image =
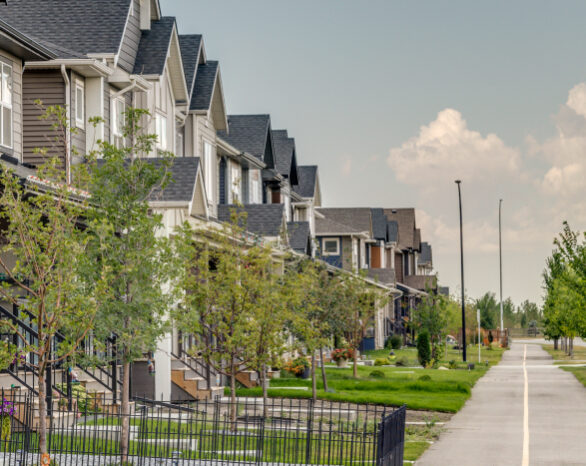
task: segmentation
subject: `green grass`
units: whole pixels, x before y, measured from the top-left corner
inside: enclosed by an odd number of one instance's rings
[[[410,461],[414,461],[418,459],[425,451],[430,445],[430,443],[426,441],[408,441],[405,443],[404,454],[404,460]]]
[[[560,367],[565,371],[573,373],[576,378],[586,387],[586,367],[570,367],[564,366],[566,367]]]
[[[572,361],[582,361],[586,360],[586,347],[574,346],[573,356],[567,355],[564,351],[560,350],[554,350],[554,346],[551,344],[546,344],[541,347],[552,356],[554,360],[559,361],[563,361],[563,365],[564,364],[572,363]]]
[[[490,362],[488,367],[483,364],[470,371],[466,370],[463,364],[459,365],[460,369],[447,371],[431,369],[385,366],[372,367],[366,366],[358,366],[358,379],[352,378],[352,368],[340,369],[329,365],[326,369],[329,387],[334,392],[325,392],[318,373],[318,399],[357,403],[368,403],[395,406],[406,404],[409,409],[451,412],[457,412],[464,404],[469,397],[473,386],[480,377],[485,374],[489,366],[497,362],[502,355],[503,350],[495,349],[491,351],[483,350],[482,357]],[[268,397],[283,398],[311,398],[311,381],[292,378],[271,379]],[[262,396],[262,391],[260,387],[248,389],[243,388],[237,389],[237,396]],[[375,369],[382,371],[386,377],[382,379],[368,377],[370,373]],[[399,350],[408,358],[417,357],[414,349]],[[305,387],[308,390],[286,390],[286,386]],[[425,374],[431,379],[427,382],[418,379]],[[448,353],[448,359],[454,354]]]

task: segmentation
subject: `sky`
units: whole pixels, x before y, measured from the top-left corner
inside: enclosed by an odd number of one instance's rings
[[[503,294],[518,303],[527,300],[542,302],[542,268],[565,219],[574,230],[586,230],[586,27],[586,2],[575,0],[560,2],[537,0],[448,1],[334,0],[160,0],[164,16],[176,16],[180,34],[203,34],[208,59],[218,60],[229,114],[271,113],[273,129],[287,129],[296,141],[298,164],[319,165],[324,207],[415,207],[423,240],[432,243],[434,266],[441,282],[455,294],[460,294],[460,271],[457,179],[462,179],[466,294],[472,298],[499,291],[498,228],[498,203],[503,198]]]

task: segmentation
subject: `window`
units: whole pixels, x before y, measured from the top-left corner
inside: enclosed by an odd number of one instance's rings
[[[157,145],[158,149],[167,150],[167,118],[161,114],[157,113],[156,116],[156,125]]]
[[[339,239],[337,238],[334,238],[330,239],[324,239],[323,242],[323,254],[324,256],[335,255],[340,255],[340,247]]]
[[[250,203],[257,204],[261,203],[260,196],[260,170],[250,170]]]
[[[231,194],[232,202],[233,203],[240,201],[240,174],[236,164],[231,163],[230,170],[230,190]]]
[[[112,135],[112,142],[116,148],[120,148],[124,146],[124,137],[125,117],[126,107],[125,102],[122,98],[118,98],[112,101],[112,119],[111,123]]]
[[[5,147],[12,148],[13,144],[12,123],[12,114],[13,86],[12,67],[5,63],[0,63],[1,78],[0,91],[0,144]]]
[[[182,130],[178,130],[176,136],[176,148],[175,155],[178,157],[184,157],[184,141],[183,134]]]
[[[79,128],[85,128],[85,98],[84,87],[81,82],[77,82],[75,89],[75,116],[76,126]]]
[[[208,198],[208,202],[212,203],[213,195],[213,171],[212,167],[213,161],[213,146],[208,142],[204,140],[204,180],[206,188],[206,193]]]
[[[286,219],[288,222],[291,221],[291,207],[290,198],[288,195],[284,195],[284,201],[285,209]]]

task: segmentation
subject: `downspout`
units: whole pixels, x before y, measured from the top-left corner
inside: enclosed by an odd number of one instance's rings
[[[66,183],[69,184],[71,183],[71,146],[70,123],[71,125],[70,116],[70,102],[71,98],[70,91],[70,82],[64,63],[61,66],[61,72],[65,85],[65,103],[67,123],[65,128],[66,130],[65,163],[66,177]]]

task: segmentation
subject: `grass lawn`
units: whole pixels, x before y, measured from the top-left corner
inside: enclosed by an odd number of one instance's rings
[[[318,398],[326,400],[359,403],[368,403],[395,406],[406,404],[409,409],[449,412],[458,412],[469,397],[474,384],[488,370],[489,366],[499,361],[504,350],[495,348],[491,351],[483,350],[481,359],[489,364],[476,365],[474,370],[468,371],[463,364],[458,364],[459,368],[454,370],[425,369],[418,367],[373,366],[358,366],[358,379],[353,379],[351,367],[343,369],[330,365],[326,369],[330,391],[324,392],[321,377],[318,377]],[[298,398],[311,398],[311,380],[284,377],[270,381],[269,397]],[[241,388],[237,390],[237,396],[263,396],[260,386],[251,389]],[[412,348],[395,351],[397,355],[404,356],[415,365],[416,357],[416,350]],[[379,378],[369,376],[373,370],[380,370],[385,377]],[[473,347],[471,347],[469,361],[476,361]],[[458,352],[448,352],[448,359],[456,359]],[[290,389],[286,387],[305,387],[307,390]],[[369,353],[368,357],[372,359],[377,353]],[[389,353],[385,349],[384,356]]]
[[[541,347],[546,351],[557,361],[563,361],[563,365],[564,364],[572,363],[572,361],[586,361],[586,347],[578,346],[574,346],[573,355],[572,357],[568,356],[564,351],[559,350],[554,350],[553,344],[546,344]]]

